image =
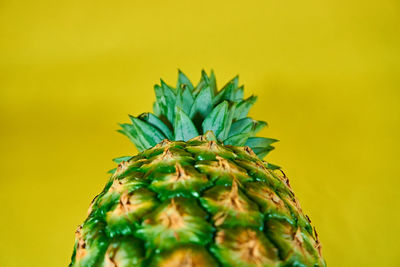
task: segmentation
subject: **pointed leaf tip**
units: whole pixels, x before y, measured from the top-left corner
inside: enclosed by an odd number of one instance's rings
[[[186,141],[191,139],[199,135],[197,130],[192,121],[189,117],[181,108],[177,107],[176,108],[175,113],[176,111],[174,126],[175,137],[173,138],[176,140],[181,140]]]
[[[160,85],[155,85],[156,100],[153,106],[154,114],[143,114],[137,118],[144,125],[132,118],[132,125],[121,125],[121,130],[117,130],[128,136],[140,150],[146,149],[162,137],[178,140],[187,140],[209,131],[213,132],[218,139],[227,144],[236,145],[242,145],[247,143],[252,146],[261,158],[274,148],[271,145],[273,139],[263,140],[252,139],[261,129],[267,125],[265,122],[253,120],[247,116],[250,109],[257,99],[254,95],[244,100],[244,87],[239,85],[239,74],[230,80],[222,89],[218,91],[214,71],[210,70],[209,76],[203,68],[199,82],[195,87],[182,70],[178,68],[178,79],[176,88],[173,88],[160,79]]]
[[[151,113],[142,113],[138,118],[143,121],[149,124],[157,129],[162,132],[167,139],[171,140],[172,138],[172,133],[168,126],[163,123],[159,118]]]
[[[224,129],[225,123],[227,119],[228,115],[228,106],[229,106],[227,101],[223,101],[223,102],[216,106],[212,111],[205,119],[202,124],[202,126],[203,132],[208,131],[213,131],[216,136],[220,136],[219,135]]]
[[[200,91],[195,99],[190,112],[190,117],[195,120],[200,121],[204,120],[204,119],[211,111],[213,107],[212,102],[212,95],[211,88],[208,86],[200,90]]]
[[[190,90],[191,91],[193,91],[194,87],[189,78],[179,69],[178,70],[178,76],[177,89],[182,88],[182,89],[186,89],[186,88]]]
[[[131,156],[123,156],[121,157],[120,157],[112,159],[112,161],[118,164],[124,161],[127,161],[133,157]]]
[[[143,147],[145,147],[145,149],[150,148],[152,147],[166,138],[159,130],[147,123],[143,121],[138,118],[131,116],[130,117],[130,118],[134,127],[136,131],[136,135],[135,137],[141,142]]]

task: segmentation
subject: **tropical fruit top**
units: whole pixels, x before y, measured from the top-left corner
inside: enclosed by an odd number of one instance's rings
[[[136,117],[131,116],[132,124],[121,124],[121,132],[130,138],[140,152],[137,156],[114,159],[118,164],[105,188],[91,203],[87,220],[76,230],[76,241],[70,266],[102,266],[106,267],[151,266],[185,267],[210,266],[326,266],[321,254],[321,246],[315,230],[311,227],[309,218],[303,213],[286,176],[278,167],[261,160],[273,148],[271,144],[277,140],[254,136],[267,123],[246,117],[256,98],[252,96],[243,100],[243,87],[239,86],[237,76],[218,92],[214,74],[207,75],[203,70],[200,82],[195,87],[184,74],[179,72],[177,88],[172,88],[162,81],[155,89],[157,99],[154,105],[154,114],[146,113]]]

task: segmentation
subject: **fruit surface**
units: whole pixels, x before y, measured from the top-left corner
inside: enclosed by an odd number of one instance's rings
[[[319,266],[325,266],[321,253],[321,247],[316,232],[311,226],[308,216],[304,215],[285,175],[277,166],[267,163],[261,159],[272,149],[271,144],[275,139],[255,137],[255,133],[265,124],[246,117],[254,98],[243,99],[242,90],[234,79],[218,92],[212,82],[213,73],[209,78],[204,72],[200,84],[195,87],[180,73],[177,90],[162,83],[161,92],[156,92],[155,115],[147,114],[132,119],[132,124],[122,124],[122,132],[132,140],[141,152],[137,156],[115,159],[119,164],[104,189],[91,203],[87,220],[76,230],[76,239],[71,266],[111,266],[115,267],[136,266]],[[186,101],[178,101],[186,93]],[[165,100],[169,93],[171,100]],[[200,96],[202,101],[195,102]]]

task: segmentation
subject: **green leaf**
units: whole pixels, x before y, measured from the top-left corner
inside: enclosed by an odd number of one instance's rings
[[[193,91],[194,87],[191,82],[185,74],[180,70],[178,70],[178,76],[177,89],[190,89],[188,90]]]
[[[256,102],[257,98],[256,96],[251,96],[245,100],[241,101],[237,106],[237,110],[236,108],[234,119],[238,120],[242,119],[246,117],[250,109],[253,105]]]
[[[259,137],[251,137],[247,139],[246,146],[248,146],[252,148],[260,148],[258,147],[264,148],[269,146],[273,143],[277,142],[279,140],[269,138]]]
[[[264,158],[268,153],[274,149],[274,148],[271,144],[278,141],[279,140],[269,138],[259,137],[249,137],[245,145],[251,147],[254,152],[260,159]]]
[[[175,136],[174,140],[181,140],[186,141],[191,139],[199,135],[197,130],[193,123],[187,114],[185,114],[183,110],[181,108],[177,107],[176,108],[176,113],[174,125]]]
[[[159,110],[160,114],[162,114],[166,115],[167,113],[166,101],[162,87],[161,87],[158,85],[154,85],[154,89],[156,96],[157,109]]]
[[[255,154],[261,159],[263,159],[268,153],[274,149],[274,147],[270,146],[268,147],[264,147],[266,148],[259,147],[253,148],[251,147]]]
[[[232,123],[235,110],[236,106],[236,103],[230,103],[230,108],[229,106],[227,117],[225,121],[223,129],[217,137],[221,140],[225,140],[228,136]]]
[[[175,93],[172,88],[167,85],[162,79],[161,81],[161,85],[165,99],[166,103],[166,112],[165,114],[168,120],[172,123],[174,120],[174,113],[175,109],[176,97]]]
[[[173,136],[171,130],[169,129],[167,125],[166,125],[156,116],[150,113],[144,113],[139,116],[139,119],[151,125],[159,130],[171,141]]]
[[[189,113],[192,106],[194,102],[194,98],[190,90],[186,89],[185,89],[182,94],[183,105],[185,113],[187,112],[187,114]]]
[[[243,146],[244,146],[249,136],[249,134],[247,133],[244,133],[240,134],[234,135],[223,141],[225,142],[222,142],[226,145]]]
[[[232,101],[237,102],[239,102],[243,100],[244,94],[244,86],[240,86],[240,87],[235,90],[237,91],[235,91],[233,96]]]
[[[162,140],[166,138],[159,130],[147,123],[135,117],[131,116],[130,117],[137,134],[136,138],[142,143],[144,148],[146,149],[150,148],[162,141]]]
[[[219,91],[219,92],[214,98],[213,104],[216,105],[221,102],[225,100],[228,100],[230,95],[231,95],[234,89],[234,85],[232,84],[227,84],[224,88]]]
[[[131,156],[122,156],[124,157],[120,157],[112,159],[112,161],[118,164],[119,164],[124,161],[127,161],[133,157]]]
[[[181,108],[186,114],[189,114],[191,109],[193,105],[194,100],[193,96],[191,92],[188,88],[184,89],[182,88],[178,88],[177,92],[176,101],[176,106]]]
[[[193,103],[190,113],[190,117],[191,117],[193,121],[203,121],[203,120],[211,111],[213,106],[212,101],[212,96],[211,89],[208,85],[200,91]]]
[[[267,167],[270,169],[275,170],[282,168],[281,167],[277,165],[269,163],[267,163]]]
[[[138,136],[136,130],[134,126],[130,124],[119,124],[122,129],[121,129],[117,131],[127,136],[134,144],[139,151],[141,151],[145,150],[145,147],[137,137]]]
[[[223,131],[228,115],[228,101],[224,101],[221,103],[213,109],[211,113],[206,117],[202,124],[203,133],[209,130],[214,132],[214,134],[218,137],[221,132]]]
[[[248,133],[252,131],[253,127],[253,125],[257,122],[250,118],[244,118],[234,122],[231,127],[228,137],[242,133]]]
[[[237,75],[231,80],[231,84],[232,82],[235,86],[236,89],[239,85],[239,76]]]
[[[113,168],[115,169],[112,169],[108,171],[107,172],[107,173],[112,174],[114,174],[116,172],[117,168]]]
[[[256,121],[252,130],[253,134],[254,135],[260,131],[262,129],[268,125],[265,121]]]
[[[193,92],[193,95],[197,95],[203,88],[208,86],[209,84],[209,78],[204,70],[202,70],[201,77],[200,81],[199,82]]]
[[[216,79],[215,75],[213,70],[212,69],[210,74],[209,81],[209,85],[211,89],[212,95],[215,96],[218,90],[217,88]]]
[[[156,100],[153,106],[154,114],[148,113],[143,114],[136,118],[132,118],[132,124],[121,124],[120,132],[129,137],[140,151],[153,146],[165,138],[179,140],[188,140],[201,134],[214,133],[217,139],[231,145],[248,145],[254,149],[261,158],[274,148],[270,145],[277,140],[273,139],[254,137],[267,123],[263,121],[257,121],[247,117],[250,109],[258,99],[254,96],[244,99],[244,87],[239,85],[238,75],[230,81],[218,92],[215,75],[212,69],[209,76],[203,69],[199,83],[195,87],[182,71],[178,70],[177,89],[173,88],[161,80],[161,84],[154,86]]]
[[[234,93],[238,86],[238,76],[236,76],[230,81],[221,89],[219,93],[214,99],[214,105],[225,100],[228,100],[233,101],[234,97]]]
[[[153,105],[153,111],[156,116],[160,116],[162,113],[159,106],[157,102],[154,102]]]

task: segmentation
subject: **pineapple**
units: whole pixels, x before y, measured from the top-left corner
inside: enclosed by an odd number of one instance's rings
[[[267,124],[247,117],[249,109],[256,102],[256,97],[243,98],[243,86],[239,86],[237,76],[218,91],[214,74],[207,75],[203,70],[199,84],[195,87],[184,74],[179,71],[177,87],[173,88],[161,80],[161,85],[155,85],[156,100],[153,113],[145,113],[137,117],[130,116],[132,124],[121,124],[120,132],[127,136],[141,152],[133,157],[122,157],[114,160],[118,165],[104,189],[91,203],[86,221],[77,229],[75,245],[70,266],[93,266],[116,267],[141,266],[242,266],[325,266],[317,234],[310,224],[309,218],[303,213],[286,177],[279,167],[261,160],[274,148],[270,145],[278,140],[254,136]]]

